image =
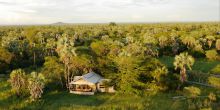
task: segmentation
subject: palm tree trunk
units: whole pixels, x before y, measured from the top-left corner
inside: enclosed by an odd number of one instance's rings
[[[185,67],[180,71],[181,81],[183,84],[186,80],[186,68]]]
[[[69,85],[70,81],[70,77],[69,79],[70,74],[70,70],[68,65],[67,68],[67,80],[68,86],[67,84],[69,91],[70,89]]]
[[[33,49],[34,47],[33,51],[34,49],[33,60],[33,64],[35,67],[36,58],[35,47],[35,43],[33,43]]]
[[[33,58],[34,56],[33,60],[33,64],[35,67],[36,62],[35,64],[36,60],[36,54],[34,50],[34,53]]]

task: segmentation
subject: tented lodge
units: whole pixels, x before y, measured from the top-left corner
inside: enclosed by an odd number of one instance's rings
[[[84,75],[80,76],[75,76],[73,80],[69,83],[70,85],[70,93],[86,95],[94,95],[95,92],[107,92],[112,93],[116,91],[114,90],[113,86],[107,86],[104,84],[106,81],[110,81],[110,79],[105,79],[99,75],[93,72],[91,72]]]

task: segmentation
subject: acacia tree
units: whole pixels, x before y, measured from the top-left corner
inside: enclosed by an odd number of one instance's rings
[[[182,83],[186,81],[186,75],[187,77],[186,72],[187,66],[191,71],[191,67],[194,63],[195,62],[193,57],[189,55],[187,54],[189,53],[182,53],[179,55],[175,56],[175,60],[173,64],[174,64],[176,70],[177,69],[179,68],[180,70],[180,79]]]

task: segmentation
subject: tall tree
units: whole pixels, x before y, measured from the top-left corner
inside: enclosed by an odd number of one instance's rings
[[[33,51],[33,64],[35,67],[36,61],[36,44],[38,41],[38,37],[36,36],[37,32],[36,28],[32,27],[28,28],[27,28],[24,33],[29,42],[30,46]]]
[[[71,64],[71,60],[73,56],[77,56],[76,52],[75,52],[76,50],[74,42],[75,40],[73,38],[71,39],[68,34],[64,34],[63,33],[62,38],[59,39],[57,43],[57,49],[56,49],[60,58],[64,64],[65,68],[64,66],[64,73],[66,77],[65,76],[66,80],[66,87],[69,88],[69,85],[68,87],[70,80],[70,74]]]

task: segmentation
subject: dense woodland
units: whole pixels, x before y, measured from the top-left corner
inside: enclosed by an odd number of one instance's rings
[[[4,98],[0,98],[0,102],[6,100],[7,98],[14,97],[13,100],[25,100],[33,104],[46,103],[47,95],[52,91],[57,91],[60,93],[64,93],[68,92],[68,84],[75,75],[82,75],[92,71],[112,80],[106,83],[106,86],[113,86],[117,91],[114,95],[124,96],[128,97],[131,96],[149,98],[159,94],[167,94],[173,93],[172,97],[166,97],[174,101],[178,100],[182,101],[180,105],[185,106],[181,109],[204,109],[211,110],[220,109],[220,23],[181,23],[177,24],[173,23],[167,24],[117,24],[112,22],[108,24],[54,25],[32,26],[0,26],[0,71],[1,77],[6,77],[1,79],[1,84],[5,86],[0,87],[0,95]],[[131,105],[115,106],[110,106],[114,109],[134,109],[146,109],[149,105],[137,105],[129,103]],[[10,99],[8,105],[3,103],[0,107],[12,109],[16,109],[23,108],[24,105],[9,107]],[[77,96],[82,98],[74,101],[87,100],[85,97]],[[95,97],[101,97],[99,94]],[[105,107],[110,109],[109,106]]]

